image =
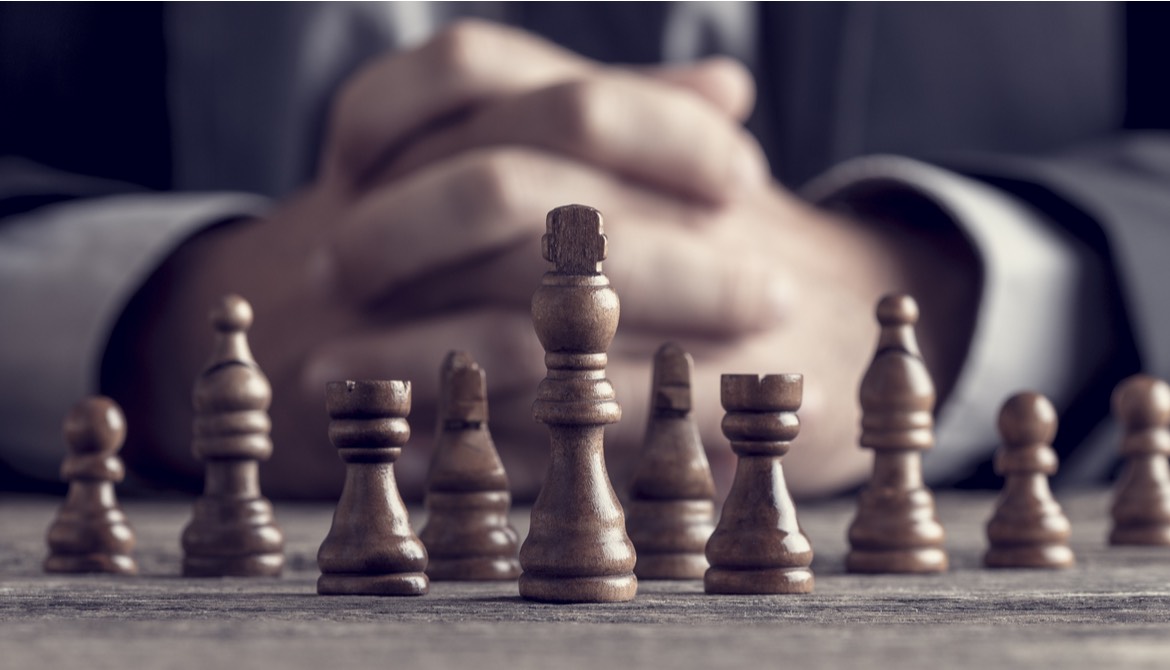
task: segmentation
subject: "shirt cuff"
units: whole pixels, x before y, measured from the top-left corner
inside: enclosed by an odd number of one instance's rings
[[[936,448],[926,454],[923,463],[925,478],[935,484],[952,481],[991,455],[999,440],[996,429],[999,406],[1010,394],[1027,389],[1044,393],[1061,411],[1096,368],[1091,357],[1104,358],[1105,351],[1080,337],[1092,331],[1083,324],[1103,303],[1100,262],[1091,250],[1022,201],[975,180],[917,160],[895,156],[867,156],[841,164],[809,183],[803,194],[816,203],[850,205],[855,193],[866,193],[864,208],[881,202],[881,193],[924,200],[961,230],[974,246],[983,266],[983,291],[967,356],[951,394],[937,411]]]
[[[42,479],[54,479],[65,451],[60,425],[71,405],[96,388],[103,347],[122,309],[142,283],[177,246],[198,230],[227,219],[261,214],[269,204],[265,198],[246,194],[218,193],[210,194],[137,194],[75,201],[46,207],[7,219],[0,228],[0,349],[0,404],[0,457],[19,473]]]

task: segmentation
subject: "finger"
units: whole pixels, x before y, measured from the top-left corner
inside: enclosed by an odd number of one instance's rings
[[[449,271],[487,255],[496,254],[526,242],[535,244],[544,232],[547,211],[570,202],[584,201],[617,211],[654,211],[674,221],[685,220],[687,209],[681,202],[624,185],[612,175],[572,160],[537,151],[518,149],[497,149],[465,153],[433,166],[405,180],[381,188],[359,202],[342,223],[332,230],[330,269],[342,292],[366,302],[381,298],[416,278]],[[539,253],[526,264],[543,266]]]
[[[743,192],[755,190],[768,182],[770,173],[763,151],[752,136],[713,104],[693,92],[673,84],[613,70],[609,74],[573,81],[503,98],[480,109],[464,121],[437,132],[405,150],[378,179],[389,181],[470,148],[498,145],[525,145],[558,152],[664,190],[715,203],[729,202]]]
[[[690,90],[708,101],[728,116],[742,123],[750,116],[756,102],[756,86],[752,74],[743,64],[731,58],[719,56],[683,65],[670,65],[639,68],[634,70],[651,77]]]
[[[434,412],[438,392],[440,363],[450,350],[466,350],[486,370],[489,395],[531,391],[544,375],[543,351],[533,329],[528,311],[496,309],[477,309],[457,312],[388,327],[376,325],[323,342],[308,353],[300,375],[300,386],[305,393],[320,393],[327,382],[351,379],[392,379],[412,382],[413,406],[419,411],[415,415],[429,424],[434,417],[421,415]]]
[[[349,81],[336,100],[332,112],[324,168],[326,178],[354,181],[363,178],[384,157],[424,130],[453,117],[470,106],[487,100],[589,76],[603,67],[527,32],[484,21],[462,20],[451,25],[423,46],[405,53],[389,55],[373,62]],[[700,95],[714,95],[712,102],[717,105],[733,103],[728,93],[734,74],[701,73],[689,78],[685,66],[662,76],[682,86],[697,84]]]
[[[620,327],[623,332],[636,332],[673,337],[691,336],[724,338],[764,330],[789,320],[796,292],[792,277],[773,258],[744,253],[745,241],[725,251],[710,241],[709,231],[668,220],[647,219],[639,215],[625,216],[620,213],[606,217],[606,232],[610,239],[609,255],[602,268],[618,293],[622,307]],[[540,255],[539,241],[534,238],[498,254],[450,270],[434,277],[426,286],[407,286],[394,301],[413,299],[433,309],[470,303],[508,305],[525,310],[546,266]]]
[[[422,127],[483,99],[543,86],[568,78],[582,76],[596,67],[594,63],[525,32],[485,21],[465,20],[451,25],[418,49],[377,60],[353,78],[338,97],[332,115],[326,167],[327,176],[342,173],[360,175],[372,167],[381,155]]]

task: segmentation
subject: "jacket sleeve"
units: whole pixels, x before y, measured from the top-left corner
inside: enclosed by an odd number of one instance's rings
[[[99,363],[111,328],[127,302],[156,267],[184,240],[197,231],[217,222],[261,213],[267,202],[258,196],[231,193],[165,194],[141,191],[117,194],[118,188],[74,177],[83,188],[70,190],[68,181],[42,178],[40,191],[57,201],[0,219],[0,380],[0,425],[7,426],[0,434],[0,458],[15,472],[43,480],[54,478],[65,448],[60,433],[61,420],[72,404],[96,388]],[[38,190],[11,180],[9,193],[33,194]],[[69,195],[86,197],[63,201]]]

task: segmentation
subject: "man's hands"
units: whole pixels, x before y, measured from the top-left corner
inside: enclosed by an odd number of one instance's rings
[[[545,266],[538,249],[547,210],[573,202],[596,206],[606,217],[611,252],[604,266],[623,302],[621,325],[610,356],[609,373],[625,409],[624,420],[609,432],[608,450],[619,486],[640,441],[647,406],[652,352],[665,340],[677,340],[695,354],[698,417],[716,469],[729,474],[730,454],[719,431],[718,375],[723,372],[802,372],[807,376],[803,435],[787,461],[793,491],[813,494],[858,482],[866,463],[856,445],[856,388],[874,343],[873,307],[879,295],[894,288],[913,290],[936,257],[905,261],[929,246],[881,227],[868,227],[811,209],[771,182],[761,149],[740,124],[752,108],[755,87],[743,67],[722,58],[677,68],[619,69],[587,61],[522,32],[475,22],[456,25],[415,51],[378,59],[353,78],[337,98],[317,180],[266,219],[229,225],[201,234],[177,252],[151,281],[149,318],[136,340],[141,363],[120,396],[141,429],[139,445],[149,444],[166,467],[195,468],[188,449],[189,390],[211,342],[205,314],[220,294],[236,291],[252,302],[257,316],[250,337],[257,360],[273,382],[274,458],[264,469],[266,490],[275,495],[331,496],[342,471],[325,436],[324,382],[348,378],[406,378],[414,383],[413,437],[399,464],[399,478],[407,496],[420,493],[429,453],[439,363],[448,348],[468,349],[488,371],[494,434],[518,495],[534,495],[544,470],[546,435],[531,419],[530,404],[544,371],[542,351],[530,324],[529,299]],[[129,445],[127,456],[144,457],[142,446]]]

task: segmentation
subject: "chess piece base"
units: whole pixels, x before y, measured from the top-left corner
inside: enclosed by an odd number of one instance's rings
[[[317,592],[321,595],[356,595],[379,596],[425,596],[429,590],[429,579],[424,573],[399,573],[386,575],[326,574],[320,576],[317,583]]]
[[[461,559],[436,559],[432,557],[426,568],[426,573],[431,581],[493,581],[517,579],[522,572],[517,558],[474,557]]]
[[[43,565],[44,571],[50,573],[69,573],[73,574],[98,573],[133,575],[138,574],[138,567],[135,561],[131,556],[119,554],[97,554],[69,555],[55,554],[46,558]]]
[[[188,554],[183,557],[183,577],[280,577],[284,562],[283,553],[271,553],[241,556],[200,556]]]
[[[1109,544],[1117,546],[1129,545],[1134,546],[1170,546],[1170,525],[1164,524],[1139,525],[1141,526],[1114,527],[1109,536]]]
[[[638,553],[634,573],[639,579],[648,580],[671,580],[702,579],[709,566],[708,562],[703,552],[695,553],[654,554]]]
[[[633,600],[637,591],[637,578],[634,574],[611,576],[579,577],[565,577],[553,578],[536,576],[525,572],[519,579],[519,590],[521,597],[530,600],[560,603],[598,603],[625,602]]]
[[[785,568],[742,570],[734,570],[711,568],[704,575],[704,591],[709,594],[737,595],[774,595],[811,593],[814,589],[814,576],[811,570],[804,568]]]
[[[1075,565],[1075,557],[1069,546],[1058,544],[1022,546],[1010,547],[993,547],[985,554],[984,565],[990,568],[1025,568],[1048,569],[1070,568]]]
[[[948,568],[948,556],[942,548],[927,547],[901,550],[871,551],[853,549],[846,557],[846,568],[848,572],[872,574],[924,574],[945,572]]]

